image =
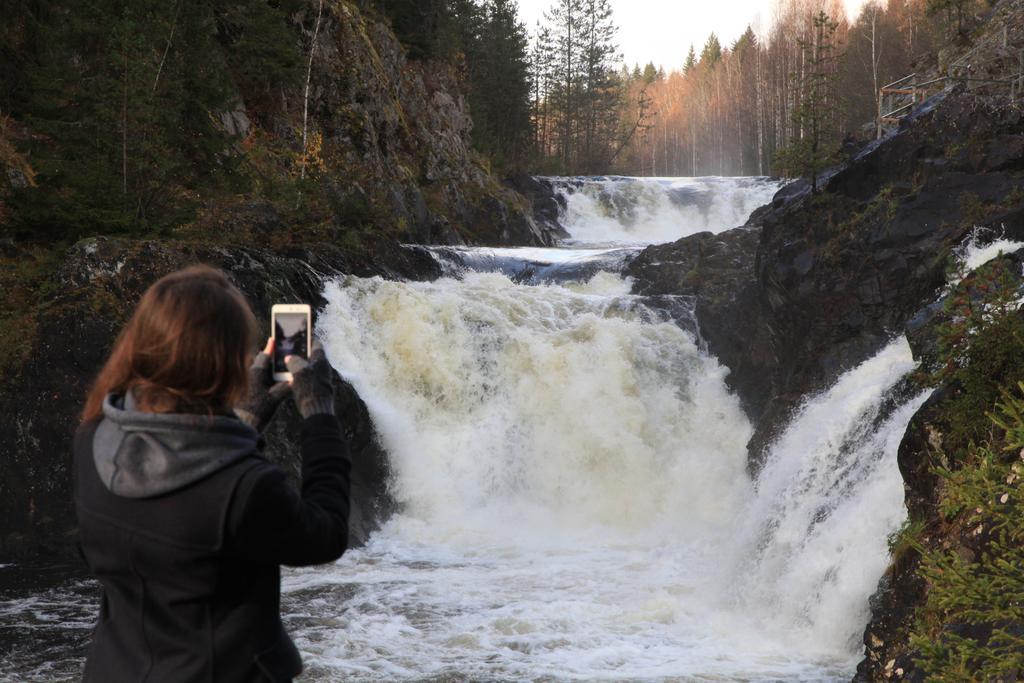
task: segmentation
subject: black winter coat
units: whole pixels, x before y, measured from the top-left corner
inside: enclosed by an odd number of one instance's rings
[[[102,604],[85,670],[84,681],[110,683],[123,681],[224,683],[258,681],[289,681],[302,671],[300,655],[284,629],[280,617],[280,565],[302,566],[334,561],[347,549],[351,460],[336,416],[314,415],[301,424],[302,495],[291,486],[281,468],[262,458],[256,449],[185,487],[152,497],[134,498],[116,495],[101,478],[92,449],[100,419],[83,424],[76,435],[74,449],[74,493],[83,556],[102,586]]]

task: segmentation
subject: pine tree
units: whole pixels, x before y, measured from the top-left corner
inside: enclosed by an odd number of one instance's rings
[[[454,47],[448,39],[455,30],[452,26],[449,4],[448,0],[375,0],[375,4],[390,20],[395,33],[406,47],[411,59],[428,59],[448,56]]]
[[[941,13],[946,16],[946,20],[950,31],[956,26],[956,33],[963,33],[966,16],[970,8],[975,4],[975,0],[927,0],[927,11],[930,17]]]
[[[829,125],[837,112],[836,63],[835,34],[839,24],[823,11],[814,16],[810,37],[799,41],[804,55],[804,69],[800,85],[800,101],[793,113],[795,136],[790,145],[780,155],[779,162],[789,174],[810,177],[812,192],[818,192],[819,173],[835,161],[836,147],[830,139]]]
[[[556,112],[558,128],[558,149],[563,169],[567,172],[572,172],[576,164],[576,149],[578,132],[584,39],[584,0],[557,0],[545,18],[551,29],[553,56],[551,60],[552,88],[550,94],[552,109]]]
[[[186,221],[203,196],[219,191],[245,191],[250,181],[240,168],[241,156],[229,153],[233,141],[217,116],[243,104],[239,96],[266,97],[268,92],[294,82],[300,57],[294,33],[286,24],[287,15],[305,4],[292,0],[240,10],[236,3],[223,0],[206,3],[148,0],[126,3],[115,0],[59,0],[34,5],[24,22],[47,40],[36,45],[21,77],[28,87],[10,93],[18,99],[8,104],[24,124],[40,135],[27,144],[40,184],[15,196],[18,234],[40,238],[63,238],[92,233],[152,230]]]
[[[696,67],[697,63],[695,50],[693,45],[691,44],[689,51],[683,66],[683,74],[689,74]]]
[[[545,17],[547,31],[535,47],[533,72],[538,73],[543,70],[547,75],[544,96],[545,117],[541,124],[547,127],[554,126],[554,141],[561,172],[602,172],[620,145],[620,126],[625,96],[631,79],[627,69],[623,75],[619,73],[621,59],[615,41],[616,30],[610,0],[557,0]],[[542,60],[546,69],[539,68]]]
[[[304,76],[301,52],[296,43],[294,32],[287,19],[308,6],[305,0],[279,0],[273,3],[261,2],[240,4],[233,0],[223,0],[216,4],[215,18],[218,42],[224,49],[229,67],[243,98],[250,109],[257,111],[275,111],[280,105],[280,90],[298,84]]]
[[[601,171],[602,160],[614,141],[620,92],[616,87],[615,66],[619,60],[615,38],[618,29],[613,20],[612,11],[609,0],[584,0],[582,87],[581,92],[583,137],[581,155],[583,172],[594,173]]]
[[[699,63],[707,69],[713,68],[722,58],[723,54],[720,42],[715,33],[711,33],[702,51]]]
[[[649,62],[644,69],[642,77],[646,84],[650,84],[660,79],[664,76],[652,62]]]
[[[478,147],[500,164],[516,164],[524,159],[530,133],[531,85],[530,81],[529,42],[525,27],[518,19],[518,6],[514,0],[488,0],[482,8],[482,22],[478,42],[472,62],[475,66],[471,86],[471,101],[474,120],[474,136]]]
[[[553,86],[555,51],[550,27],[537,23],[535,38],[531,51],[530,63],[533,98],[532,116],[534,129],[534,154],[540,158],[547,158],[551,153],[552,116],[551,105]]]

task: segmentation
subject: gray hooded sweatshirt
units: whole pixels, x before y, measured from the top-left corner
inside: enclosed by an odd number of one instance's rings
[[[137,410],[133,395],[129,392],[124,396],[109,394],[103,404],[104,418],[97,427],[93,441],[93,455],[100,478],[107,489],[116,495],[129,498],[150,498],[174,491],[199,481],[257,451],[259,436],[255,430],[235,417],[148,413]]]

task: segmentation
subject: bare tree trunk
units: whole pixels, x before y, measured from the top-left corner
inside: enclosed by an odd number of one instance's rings
[[[300,174],[300,178],[305,180],[307,162],[308,128],[308,107],[311,78],[311,73],[314,56],[316,50],[319,32],[321,23],[324,0],[319,0],[318,10],[311,42],[305,85],[304,96],[302,142],[303,153]]]
[[[158,68],[154,81],[152,91],[155,95],[159,82],[165,62],[172,44],[181,7],[182,2],[179,0],[176,5],[171,28]]]
[[[871,24],[872,75],[873,90],[872,91],[875,99],[876,109],[877,131],[877,138],[882,138],[882,109],[879,78],[879,65],[881,57],[881,50],[878,44],[877,29],[877,22],[878,8],[876,5],[872,11]]]
[[[697,144],[695,124],[691,115],[690,125],[691,141],[691,177],[697,177]]]
[[[122,186],[123,196],[127,199],[128,182],[127,181],[127,148],[128,144],[127,140],[128,122],[128,81],[129,59],[126,39],[124,50],[123,98],[122,107],[122,171],[123,181]]]
[[[651,138],[651,164],[652,162],[651,171],[651,176],[656,176],[656,146],[655,141],[653,135]]]
[[[669,117],[665,117],[662,122],[662,139],[665,143],[665,175],[673,175],[669,170]]]
[[[762,51],[759,47],[757,51],[757,59],[755,69],[755,120],[757,128],[756,136],[757,146],[757,175],[764,175],[763,169],[764,151],[764,119],[762,110],[764,105],[762,94]]]

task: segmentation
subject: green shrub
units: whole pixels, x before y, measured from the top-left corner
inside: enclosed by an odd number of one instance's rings
[[[1024,668],[1024,474],[1024,384],[1019,384],[1021,395],[1005,395],[992,422],[1003,434],[987,446],[972,448],[961,468],[936,470],[945,482],[939,508],[944,521],[959,532],[965,546],[924,552],[920,572],[931,587],[910,642],[919,651],[918,664],[927,672],[929,681],[991,681],[1014,680]]]
[[[987,415],[1000,398],[1002,388],[1024,381],[1024,318],[1019,311],[1018,277],[1014,271],[1020,266],[1007,259],[998,258],[969,274],[965,274],[946,302],[942,323],[938,328],[938,359],[930,378],[934,384],[948,384],[952,389],[949,408],[946,412],[945,445],[949,454],[966,452],[972,445],[987,440],[991,435],[993,425]]]
[[[961,264],[953,270],[960,280],[948,297],[937,332],[936,350],[928,380],[951,388],[935,423],[942,435],[943,466],[932,470],[939,478],[939,510],[930,523],[940,544],[925,545],[919,533],[902,532],[891,542],[895,548],[912,547],[922,555],[917,572],[929,587],[925,604],[918,609],[910,640],[918,664],[931,682],[1015,680],[1024,669],[1024,490],[1020,484],[1024,475],[1024,318],[1020,310],[1019,264],[1009,258],[998,258],[968,274]],[[1007,387],[1019,387],[1020,394],[1008,394]]]

